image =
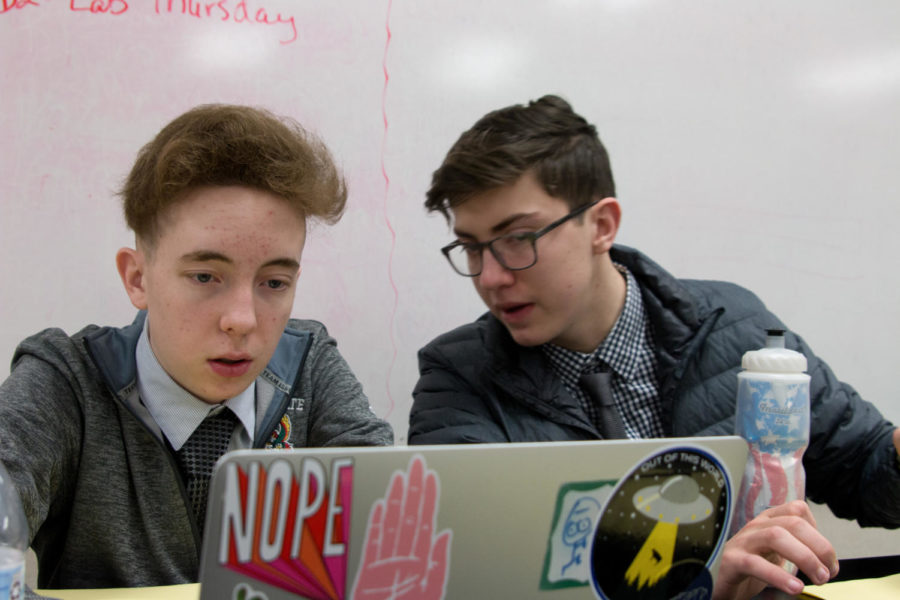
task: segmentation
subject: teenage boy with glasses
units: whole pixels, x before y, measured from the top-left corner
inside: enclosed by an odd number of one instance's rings
[[[562,99],[550,95],[524,106],[516,105],[489,113],[459,138],[435,174],[425,203],[427,210],[443,212],[458,240],[442,249],[456,272],[469,277],[490,311],[476,321],[439,336],[419,352],[420,373],[410,417],[409,444],[584,440],[605,437],[606,404],[615,405],[619,436],[642,438],[733,434],[736,378],[744,352],[764,346],[766,328],[787,329],[751,292],[726,282],[677,280],[640,252],[614,244],[621,217],[608,157],[594,129]],[[805,458],[808,497],[828,504],[838,516],[857,519],[862,525],[900,526],[900,432],[835,376],[798,336],[787,331],[787,346],[806,354],[811,378],[812,437]],[[796,594],[802,587],[801,581],[780,567],[784,560],[792,561],[817,584],[836,575],[837,563],[832,545],[818,532],[807,504],[799,501],[766,510],[727,542],[715,591],[716,598],[748,598],[768,584]],[[605,373],[599,401],[581,383],[583,377],[597,371]]]

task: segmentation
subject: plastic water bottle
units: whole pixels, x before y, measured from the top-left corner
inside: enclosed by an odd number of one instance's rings
[[[17,491],[2,463],[0,463],[0,600],[21,600],[25,594],[25,555],[28,545],[28,528]]]
[[[738,374],[738,383],[735,433],[748,441],[749,454],[740,493],[737,498],[732,532],[736,532],[766,508],[805,498],[805,473],[802,462],[803,454],[809,443],[810,412],[809,389],[810,376],[805,373],[807,362],[804,354],[784,348],[784,330],[767,330],[766,348],[745,353],[742,359],[743,371]]]

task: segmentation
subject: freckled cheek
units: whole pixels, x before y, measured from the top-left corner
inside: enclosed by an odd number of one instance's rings
[[[200,330],[209,325],[216,326],[223,312],[212,310],[208,307],[203,306],[196,303],[189,303],[178,307],[177,312],[169,312],[170,317],[178,331],[184,335],[189,335],[194,332]]]
[[[182,318],[173,323],[172,331],[172,337],[178,340],[183,350],[193,347],[195,343],[194,339],[197,335],[199,321],[186,318]]]
[[[281,307],[271,307],[267,310],[263,309],[257,311],[257,322],[261,324],[267,324],[271,326],[283,327],[283,324],[289,319],[293,306],[293,302],[283,302]]]
[[[158,302],[149,306],[148,311],[151,316],[151,322],[155,323],[154,330],[165,330],[164,335],[182,337],[190,332],[192,323],[197,317],[194,307],[189,304],[168,298],[163,298]]]

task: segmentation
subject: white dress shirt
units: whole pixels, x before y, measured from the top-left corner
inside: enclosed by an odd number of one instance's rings
[[[175,382],[159,363],[150,345],[148,330],[149,316],[145,323],[136,348],[137,380],[140,399],[174,450],[178,451],[206,417],[221,410],[226,406],[238,417],[238,421],[228,449],[250,448],[255,427],[255,382],[238,395],[218,404],[210,404],[198,398]]]

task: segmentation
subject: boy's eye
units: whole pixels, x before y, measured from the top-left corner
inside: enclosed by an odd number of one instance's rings
[[[200,283],[208,283],[212,281],[212,275],[208,273],[197,273],[193,275],[194,280]]]
[[[534,232],[529,230],[522,230],[509,233],[499,238],[505,245],[526,244],[530,243],[534,235]]]
[[[287,287],[287,283],[280,280],[271,279],[266,282],[267,287],[274,290],[281,289]]]
[[[511,233],[506,236],[517,241],[530,241],[535,232],[528,230],[525,231],[520,231]]]
[[[474,256],[480,254],[482,246],[478,243],[461,243],[458,247],[466,254],[470,256]]]

